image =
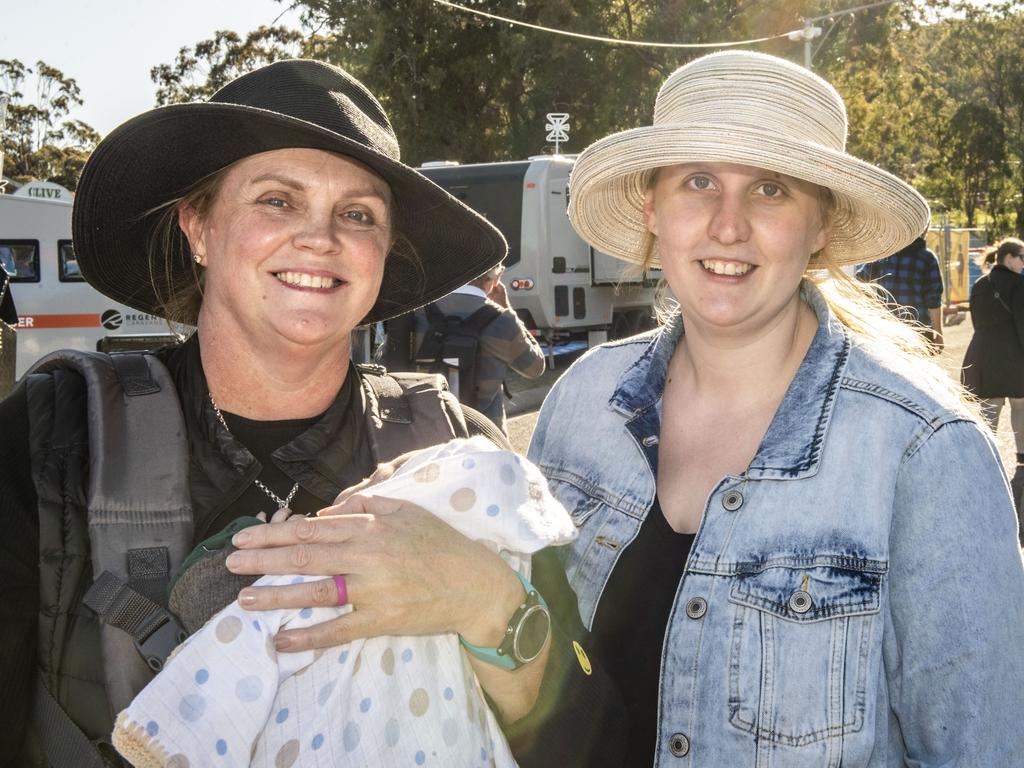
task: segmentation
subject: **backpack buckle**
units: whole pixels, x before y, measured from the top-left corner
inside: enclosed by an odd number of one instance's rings
[[[127,632],[132,638],[137,649],[153,672],[161,671],[167,658],[177,645],[184,641],[187,635],[170,613],[109,571],[103,571],[83,597],[83,603],[94,611],[103,623]]]
[[[187,635],[168,613],[156,628],[144,638],[133,637],[135,646],[150,668],[156,673],[161,671],[168,657],[175,648],[186,639]]]

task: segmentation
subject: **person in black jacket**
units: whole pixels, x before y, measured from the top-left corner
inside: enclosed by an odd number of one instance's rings
[[[289,508],[303,519],[373,472],[378,462],[367,431],[385,421],[399,425],[404,451],[475,432],[500,436],[484,417],[464,410],[436,384],[422,383],[434,406],[422,419],[378,409],[372,378],[388,377],[350,363],[350,339],[353,328],[416,309],[504,259],[508,247],[498,229],[400,160],[396,136],[379,102],[357,81],[338,67],[316,61],[290,60],[267,65],[227,84],[207,102],[153,109],[128,121],[101,141],[83,170],[73,213],[73,232],[82,275],[95,289],[134,308],[198,329],[189,339],[142,362],[171,386],[181,416],[144,467],[169,475],[187,503],[175,510],[192,545],[239,517]],[[135,422],[95,424],[86,404],[86,379],[67,366],[29,375],[0,405],[0,688],[0,765],[62,767],[100,764],[125,688],[112,686],[107,671],[145,666],[127,638],[126,655],[108,654],[110,634],[81,601],[101,557],[152,553],[131,546],[94,548],[94,471],[131,434],[168,428],[148,411]],[[505,590],[466,607],[458,617],[429,610],[408,590],[403,617],[414,616],[427,631],[454,628],[483,645],[525,594],[514,572],[484,547],[463,546],[466,571],[494,575]],[[383,546],[415,553],[395,559],[422,585],[434,582],[435,568],[419,555],[445,549],[429,546],[451,530],[423,511],[391,515],[400,525]],[[386,603],[394,617],[395,595],[354,575],[352,565],[332,563],[329,570],[305,572],[348,580],[348,592],[363,616],[374,617],[370,602]],[[123,494],[107,501],[136,528],[147,528],[135,505],[143,473],[123,472]],[[123,400],[121,391],[106,391],[93,377],[87,390]],[[344,582],[325,578],[336,604]],[[128,358],[93,360],[115,368]],[[160,601],[160,589],[145,593]]]
[[[1006,238],[990,250],[986,257],[994,256],[994,264],[990,271],[975,282],[970,295],[970,309],[974,332],[964,357],[962,377],[964,385],[982,401],[982,411],[991,428],[996,431],[1004,402],[1009,401],[1012,428],[1015,436],[1018,464],[1024,464],[1024,279],[1020,276],[1024,266],[1024,241],[1016,238]]]
[[[13,298],[11,294],[10,279],[5,269],[0,266],[0,320],[14,326],[18,325],[18,317]]]

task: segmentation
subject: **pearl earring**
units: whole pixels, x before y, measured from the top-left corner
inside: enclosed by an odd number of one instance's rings
[[[194,256],[195,263],[198,265],[202,265],[203,261],[203,255],[198,253],[197,252]]]

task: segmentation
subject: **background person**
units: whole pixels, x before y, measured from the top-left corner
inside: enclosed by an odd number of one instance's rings
[[[128,121],[101,141],[84,170],[73,210],[74,241],[82,275],[102,293],[133,308],[199,328],[186,343],[159,351],[149,365],[176,399],[182,422],[157,438],[161,450],[147,464],[158,477],[178,451],[187,455],[187,470],[170,479],[189,501],[175,513],[174,530],[187,533],[184,551],[237,517],[289,507],[300,516],[315,512],[374,471],[385,426],[405,451],[475,432],[497,433],[485,418],[465,411],[432,380],[421,377],[413,391],[350,364],[350,334],[355,326],[408,311],[451,290],[504,258],[505,240],[489,223],[400,161],[392,127],[376,99],[345,71],[321,62],[294,60],[270,64],[224,86],[210,101],[157,108]],[[95,510],[90,471],[103,467],[104,456],[90,455],[90,430],[100,429],[115,444],[127,438],[114,424],[87,424],[85,380],[67,367],[28,377],[0,406],[0,465],[0,601],[1,756],[17,766],[53,764],[53,736],[78,731],[92,741],[108,740],[115,712],[128,703],[107,687],[108,672],[152,675],[126,635],[129,657],[106,657],[113,632],[79,601],[94,577],[91,544],[88,522]],[[425,631],[457,631],[472,642],[486,644],[505,627],[487,611],[511,612],[526,594],[512,570],[483,546],[466,547],[459,562],[496,588],[458,613],[414,612]],[[422,582],[432,575],[416,550],[453,534],[429,514],[393,514],[389,545],[406,548],[402,561]],[[389,589],[352,578],[349,593],[357,604],[386,598],[391,615],[406,619],[419,605],[402,610]],[[115,518],[131,507],[144,479],[126,475],[124,495],[111,501]],[[482,664],[481,683],[499,704],[504,670]],[[379,386],[406,407],[404,418],[388,422]],[[83,765],[92,746],[71,749],[73,765]],[[155,421],[129,427],[139,433],[161,429]],[[119,387],[110,398],[126,399]]]
[[[18,326],[18,317],[13,298],[10,285],[10,277],[5,269],[0,268],[0,320],[14,327]]]
[[[442,317],[466,320],[486,306],[493,310],[485,318],[486,324],[479,330],[475,364],[468,381],[463,381],[460,369],[459,394],[461,401],[487,415],[503,432],[507,432],[503,385],[509,367],[528,380],[540,377],[545,371],[545,355],[539,344],[510,305],[505,287],[501,279],[504,269],[503,265],[498,265],[461,287],[432,303]],[[416,349],[423,351],[423,336],[431,330],[431,314],[425,306],[415,312],[416,334]],[[443,349],[445,338],[438,340]]]
[[[0,265],[0,320],[4,325],[0,329],[0,398],[5,397],[14,385],[15,380],[17,343],[15,330],[18,324],[18,316],[11,293],[9,276],[4,268]]]
[[[928,248],[924,237],[927,233],[926,229],[923,235],[898,252],[878,261],[862,265],[856,271],[857,278],[865,282],[873,283],[885,291],[884,300],[891,311],[899,318],[917,327],[924,326],[925,334],[937,352],[941,352],[944,345],[942,300],[943,296],[943,283],[937,255]]]
[[[1024,242],[1016,238],[1006,238],[985,252],[984,261],[992,263],[992,267],[974,283],[970,296],[970,305],[973,333],[964,357],[962,375],[964,386],[981,400],[982,412],[991,429],[996,432],[1004,403],[1009,402],[1011,424],[1016,444],[1018,470],[1024,463],[1024,280],[1020,277],[1024,267]],[[1015,486],[1019,506],[1020,492],[1018,481]]]

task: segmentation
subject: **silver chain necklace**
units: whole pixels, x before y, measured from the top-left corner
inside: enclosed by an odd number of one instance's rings
[[[290,509],[290,504],[301,486],[296,482],[287,496],[283,499],[273,492],[263,483],[258,479],[254,480],[255,485],[267,495],[278,505],[278,509]],[[218,419],[226,431],[231,435],[231,432],[222,413],[216,403],[211,393],[209,393],[209,399]]]

